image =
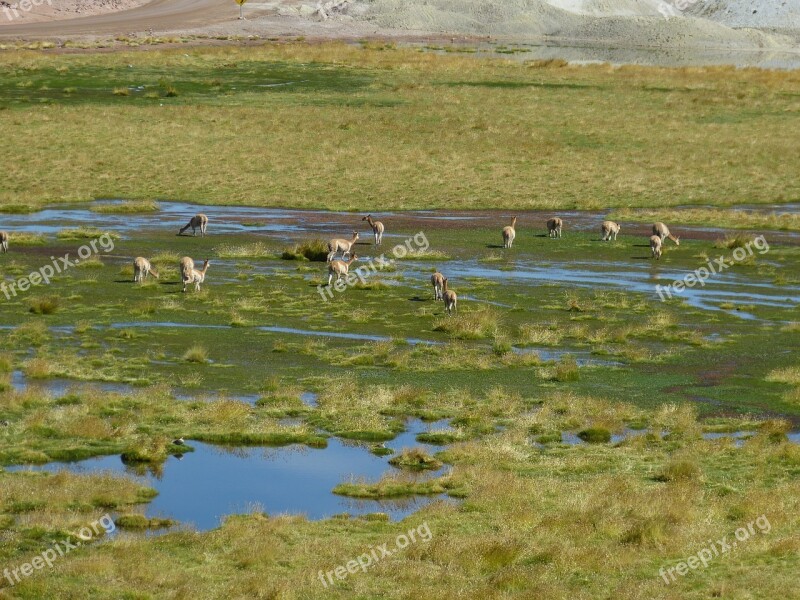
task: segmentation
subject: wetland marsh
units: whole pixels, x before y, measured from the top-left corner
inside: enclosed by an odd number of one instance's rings
[[[21,158],[4,177],[0,223],[10,234],[10,250],[0,256],[0,274],[8,285],[103,234],[114,243],[42,284],[0,298],[0,536],[0,569],[19,565],[108,512],[119,529],[16,583],[0,577],[0,598],[524,598],[708,598],[792,597],[798,563],[800,440],[800,367],[797,362],[800,255],[792,156],[783,154],[785,126],[795,118],[797,75],[745,71],[612,69],[487,61],[465,72],[466,58],[362,46],[256,48],[250,58],[235,49],[53,57],[30,53],[0,55],[8,75],[0,84],[0,119]],[[422,232],[428,248],[396,259],[325,301],[326,264],[304,258],[355,230],[361,235],[353,250],[363,266]],[[141,68],[155,82],[173,67],[186,79],[175,97],[158,92],[171,112],[174,165],[143,168],[164,139],[159,131],[132,127],[162,110],[145,93],[105,94],[108,80]],[[666,586],[658,571],[764,514],[772,531],[688,577]],[[316,576],[425,521],[433,537],[325,589]],[[662,302],[656,290],[749,243],[759,234],[770,246]],[[200,292],[182,292],[178,262],[184,256],[211,262]],[[660,261],[651,259],[648,238],[654,218],[668,220],[681,245],[667,241]],[[458,294],[458,312],[450,317],[433,297],[430,276],[438,269]],[[538,164],[523,165],[510,147],[524,129],[546,150]],[[271,127],[283,155],[264,170],[256,159],[260,127]],[[646,117],[636,107],[670,122],[640,163]],[[709,150],[733,139],[753,150],[747,168]],[[54,142],[75,164],[69,173],[39,159]],[[370,145],[401,124],[413,128],[383,155]],[[175,235],[199,211],[209,216],[207,236]],[[132,260],[147,256],[160,275],[134,284]],[[609,216],[623,225],[617,241],[601,242],[599,224]],[[387,225],[382,248],[373,246],[367,211]],[[675,136],[699,143],[695,162],[683,163]],[[514,213],[518,218],[513,248],[503,249],[500,231]],[[545,220],[556,213],[565,220],[562,239],[549,239]],[[51,78],[83,78],[73,92],[54,92]],[[687,122],[710,126],[718,137],[697,137]],[[306,87],[251,88],[302,78]],[[131,139],[108,145],[111,125]],[[619,154],[608,164],[598,158],[608,143]],[[31,148],[23,148],[22,131],[36,134]],[[236,146],[227,160],[212,164],[228,145]],[[588,164],[586,173],[568,169],[578,159]],[[453,139],[439,134],[442,122],[452,126]],[[591,101],[574,102],[576,89]]]

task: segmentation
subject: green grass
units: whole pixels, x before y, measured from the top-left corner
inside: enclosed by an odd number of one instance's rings
[[[57,238],[63,240],[81,240],[86,239],[99,238],[104,235],[108,235],[112,239],[118,239],[119,235],[115,233],[102,230],[98,228],[81,226],[83,227],[71,229],[63,229],[57,233]]]
[[[611,434],[607,429],[600,427],[590,427],[579,432],[578,437],[585,442],[594,444],[601,443],[608,443],[611,439]]]
[[[203,240],[145,228],[117,240],[112,255],[56,277],[46,291],[19,295],[0,303],[0,319],[8,328],[0,368],[0,433],[0,465],[38,464],[108,455],[123,458],[131,472],[171,477],[167,459],[201,441],[233,451],[242,446],[325,448],[335,437],[384,458],[389,475],[373,482],[349,477],[331,489],[346,499],[382,499],[400,507],[420,496],[443,497],[400,522],[378,515],[317,521],[255,509],[203,534],[185,529],[107,539],[81,548],[1,594],[20,598],[67,597],[391,598],[500,597],[639,598],[792,597],[798,566],[800,448],[786,438],[800,414],[796,347],[796,307],[763,306],[745,298],[731,303],[754,312],[758,322],[639,292],[577,286],[562,278],[558,265],[584,261],[595,274],[646,268],[691,271],[719,252],[714,241],[684,239],[655,267],[638,261],[642,239],[625,233],[614,244],[597,243],[597,234],[572,231],[559,244],[520,228],[512,253],[497,251],[498,229],[487,223],[449,228],[433,220],[424,222],[436,268],[446,273],[455,263],[508,271],[518,263],[553,267],[554,278],[546,282],[466,276],[450,282],[459,294],[459,313],[450,317],[431,299],[430,268],[401,260],[385,278],[350,288],[323,306],[315,285],[326,277],[324,242],[291,235],[215,234]],[[13,51],[0,55],[0,121],[10,160],[0,195],[14,214],[48,202],[123,197],[131,200],[93,205],[101,214],[153,212],[153,197],[210,202],[390,210],[407,207],[659,207],[635,219],[698,223],[717,215],[733,229],[757,222],[730,212],[684,213],[671,205],[777,202],[797,199],[797,157],[786,134],[796,116],[797,74],[723,69],[655,69],[480,61],[392,47],[284,45],[154,52],[47,55]],[[155,493],[138,477],[0,470],[0,563],[17,566],[109,510],[132,532],[172,525],[140,514]],[[667,588],[657,573],[761,516],[768,515],[773,530]],[[29,236],[13,233],[11,254],[2,256],[2,275],[10,281],[39,269],[51,248],[99,236],[101,228]],[[424,522],[434,535],[325,590],[316,577]],[[735,267],[737,276],[774,289],[793,284],[800,265],[798,246],[773,243],[768,257]],[[176,262],[186,254],[219,258],[199,294],[180,294]],[[60,397],[35,387],[19,392],[11,385],[17,369],[34,383],[113,382],[133,386],[123,394],[76,386]],[[435,424],[415,440],[437,448],[390,453],[383,444],[407,429],[412,418]],[[131,284],[130,258],[150,256],[163,276],[147,285]],[[420,226],[403,216],[383,219],[392,235],[412,237]],[[755,431],[739,448],[731,439],[703,440],[703,432]],[[647,431],[611,445],[610,435],[634,426]],[[378,336],[378,340],[294,334],[290,331]],[[564,431],[591,443],[561,444]],[[127,128],[140,133],[121,145],[118,132]],[[577,366],[583,356],[614,365]],[[749,239],[736,235],[721,244],[733,248]],[[260,398],[254,405],[233,398],[241,393]],[[303,392],[316,392],[316,405],[305,404]]]
[[[34,314],[41,315],[51,315],[57,312],[60,305],[60,299],[56,296],[46,296],[44,297],[34,297],[29,300],[29,311]]]
[[[285,260],[305,260],[317,262],[325,262],[329,253],[326,241],[315,239],[303,242],[281,252],[281,258]]]
[[[429,455],[419,448],[408,449],[390,459],[389,464],[399,468],[413,470],[411,471],[435,470],[441,467],[442,463],[435,458]]]
[[[117,197],[148,201],[153,198],[202,198],[204,202],[360,210],[446,207],[543,208],[659,207],[698,204],[773,203],[800,198],[795,176],[798,160],[785,133],[797,119],[794,103],[800,84],[793,72],[715,68],[668,69],[481,60],[454,54],[440,55],[408,48],[296,43],[207,48],[51,55],[20,50],[4,52],[0,59],[0,108],[0,122],[7,154],[18,158],[3,171],[0,201],[40,206],[45,202]],[[116,132],[134,127],[140,133],[120,145]],[[248,165],[258,155],[262,167],[230,169],[229,165]],[[57,148],[61,157],[54,159],[39,148]],[[164,161],[162,148],[182,148]],[[796,216],[776,224],[796,229]]]
[[[668,209],[621,209],[613,211],[609,217],[620,221],[629,220],[674,223],[682,224],[720,227],[734,229],[767,230],[781,230],[796,231],[800,230],[800,215],[786,211],[761,209],[753,210],[724,210],[704,208],[672,208]]]
[[[143,201],[126,201],[113,203],[99,204],[94,204],[91,208],[92,211],[105,214],[133,214],[159,212],[160,206],[156,201],[141,200]]]
[[[133,530],[164,529],[174,526],[175,522],[169,519],[155,518],[150,519],[140,514],[133,513],[120,515],[115,519],[115,525],[122,529]]]

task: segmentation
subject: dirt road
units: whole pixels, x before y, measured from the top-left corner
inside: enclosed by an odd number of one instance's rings
[[[71,36],[78,35],[106,35],[145,31],[151,29],[159,31],[170,30],[183,30],[236,19],[238,9],[232,0],[154,0],[146,4],[126,11],[54,21],[5,25],[0,30],[0,39]]]

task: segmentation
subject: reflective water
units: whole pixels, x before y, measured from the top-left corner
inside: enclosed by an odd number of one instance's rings
[[[230,448],[186,440],[195,452],[188,452],[180,458],[170,457],[160,469],[144,473],[138,468],[124,465],[118,456],[98,457],[74,463],[55,463],[34,467],[13,467],[9,470],[42,470],[53,472],[64,470],[81,473],[106,472],[131,475],[157,490],[159,495],[144,508],[148,517],[168,517],[205,531],[218,526],[224,516],[258,510],[272,514],[303,514],[312,519],[320,519],[343,513],[360,514],[383,512],[399,520],[438,498],[432,497],[414,497],[391,501],[355,500],[333,494],[331,490],[340,483],[355,480],[376,480],[386,473],[398,473],[388,462],[388,457],[373,456],[366,445],[331,438],[326,449],[315,449],[302,446],[291,446],[279,448]],[[432,453],[441,448],[417,443],[413,438],[420,432],[441,428],[441,422],[428,425],[413,419],[404,433],[383,445],[396,451],[406,447],[421,447]],[[403,475],[412,478],[423,478],[441,474],[447,467],[436,473]]]

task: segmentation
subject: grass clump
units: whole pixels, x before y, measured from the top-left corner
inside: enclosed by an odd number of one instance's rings
[[[410,480],[403,477],[388,476],[375,483],[354,482],[339,484],[333,489],[333,493],[344,496],[369,499],[396,498],[420,495],[436,495],[446,493],[459,487],[450,476],[422,481]]]
[[[560,359],[553,369],[552,380],[560,382],[571,382],[578,381],[580,377],[579,367],[578,366],[575,357],[569,354],[565,354]]]
[[[165,438],[158,437],[156,438],[150,438],[140,439],[133,442],[121,453],[121,460],[126,464],[149,463],[162,463],[170,455],[182,454],[195,451],[192,447],[185,444],[181,445],[174,444]]]
[[[450,260],[450,255],[444,251],[436,250],[411,249],[404,254],[395,254],[396,259],[427,261],[441,261]]]
[[[0,213],[7,214],[28,214],[39,211],[39,209],[31,205],[25,204],[19,204],[11,203],[0,206]]]
[[[88,259],[84,259],[79,262],[76,261],[76,268],[101,268],[105,265],[100,258],[95,255],[91,255]]]
[[[113,232],[105,231],[95,227],[81,226],[82,227],[63,229],[56,234],[57,239],[68,240],[93,239],[99,238],[104,235],[106,235],[113,239],[118,239],[119,235]]]
[[[115,525],[121,529],[136,530],[142,531],[146,530],[163,529],[172,527],[177,523],[171,519],[161,518],[149,518],[141,514],[134,513],[132,514],[125,514],[118,516],[115,520]]]
[[[728,235],[723,238],[719,239],[715,242],[715,248],[733,250],[739,248],[745,248],[754,242],[755,237],[751,235],[742,233],[738,233],[733,235]]]
[[[448,316],[437,319],[433,325],[433,330],[447,333],[452,337],[457,339],[472,340],[491,338],[497,337],[500,329],[500,316],[492,309],[488,308],[476,311]]]
[[[183,354],[182,359],[187,362],[204,364],[208,362],[208,349],[201,345],[193,345]]]
[[[800,367],[785,367],[787,368],[774,369],[767,375],[766,380],[772,382],[782,383],[792,385],[800,385]]]
[[[16,231],[9,234],[9,244],[15,246],[30,246],[43,245],[47,243],[47,239],[44,235],[30,232],[20,232]]]
[[[28,301],[29,305],[29,312],[39,315],[50,315],[55,313],[59,309],[60,303],[60,299],[56,296],[44,296],[42,297],[36,297],[32,298]]]
[[[153,264],[162,265],[168,263],[173,263],[177,265],[182,257],[180,254],[174,251],[162,250],[152,255],[150,259]]]
[[[273,254],[263,242],[254,242],[249,244],[232,245],[228,244],[217,247],[215,251],[220,258],[273,258]]]
[[[129,201],[95,204],[89,209],[95,212],[105,214],[126,214],[149,213],[160,211],[160,206],[158,202],[145,200],[134,200]]]
[[[442,467],[442,462],[429,455],[423,450],[419,448],[405,449],[398,455],[389,460],[389,464],[399,468],[408,469],[416,471],[429,470],[436,470]]]
[[[519,326],[519,343],[523,345],[548,346],[555,346],[559,344],[563,338],[563,333],[558,327],[552,326],[545,326],[528,323],[525,323]]]
[[[306,260],[314,262],[326,262],[329,253],[327,243],[320,239],[313,239],[296,245],[290,249],[286,250],[281,254],[281,258],[285,260]]]
[[[417,434],[416,439],[419,442],[434,445],[446,445],[462,440],[464,435],[456,431],[434,430],[432,431],[424,432]]]
[[[596,444],[608,443],[611,439],[611,432],[603,427],[595,426],[584,429],[577,434],[580,439],[587,443]]]
[[[658,481],[666,482],[689,481],[695,481],[700,479],[702,475],[702,470],[697,462],[688,458],[675,458],[665,465],[659,473],[654,477]]]
[[[216,444],[232,446],[285,446],[295,444],[302,444],[314,448],[327,448],[327,438],[301,430],[294,431],[290,430],[269,432],[248,432],[236,431],[213,433],[197,433],[192,436],[195,440]]]

